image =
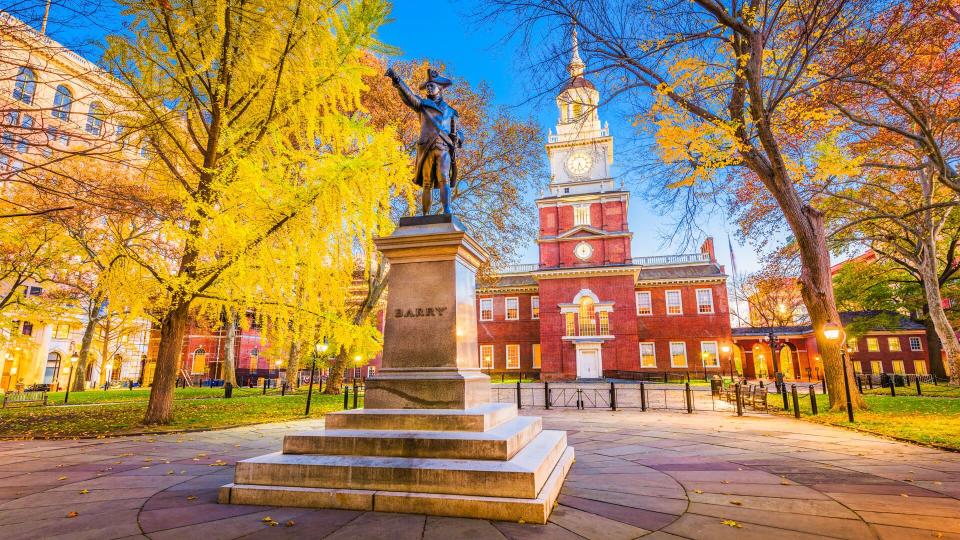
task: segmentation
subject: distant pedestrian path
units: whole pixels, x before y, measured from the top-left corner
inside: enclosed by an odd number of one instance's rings
[[[289,431],[322,428],[322,419],[269,424],[202,433],[53,441],[0,441],[0,529],[2,538],[149,538],[153,539],[314,537],[336,539],[385,538],[393,540],[553,538],[570,539],[707,538],[954,538],[960,535],[960,454],[912,445],[781,416],[677,413],[645,414],[636,410],[542,410],[545,429],[566,429],[578,455],[549,523],[541,525],[350,511],[217,505],[217,487],[232,480],[235,461],[280,449],[281,437]]]

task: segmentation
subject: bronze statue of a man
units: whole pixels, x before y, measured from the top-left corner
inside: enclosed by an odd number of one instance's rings
[[[444,101],[442,95],[443,89],[451,85],[452,81],[442,76],[435,70],[428,70],[428,80],[419,87],[426,92],[426,97],[420,97],[409,88],[392,69],[388,68],[385,75],[391,79],[405,104],[418,113],[421,123],[421,133],[416,145],[416,161],[414,182],[422,188],[422,214],[428,216],[431,212],[432,189],[439,189],[443,214],[450,214],[450,187],[456,184],[457,178],[456,149],[462,146],[462,133],[456,127],[458,113]]]

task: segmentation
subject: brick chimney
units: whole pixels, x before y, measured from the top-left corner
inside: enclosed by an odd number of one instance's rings
[[[707,237],[701,246],[700,252],[708,255],[711,262],[716,262],[715,252],[714,247],[714,241],[712,237]]]

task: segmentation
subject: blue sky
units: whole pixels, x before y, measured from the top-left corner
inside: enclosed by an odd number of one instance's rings
[[[402,59],[427,58],[443,61],[460,77],[468,79],[474,84],[485,80],[494,91],[497,102],[512,107],[518,116],[532,116],[542,126],[544,137],[557,120],[553,99],[532,99],[533,92],[516,42],[504,42],[505,27],[480,26],[471,16],[480,0],[435,0],[429,3],[415,0],[396,0],[394,4],[391,22],[380,30],[381,40],[400,49]],[[672,219],[668,216],[658,216],[637,189],[632,193],[629,219],[634,235],[632,250],[634,256],[669,254],[692,251],[696,247],[665,243],[663,237],[671,232]],[[109,0],[100,0],[104,4],[92,19],[64,24],[57,21],[56,12],[51,15],[50,35],[93,60],[98,58],[97,45],[107,33],[119,30],[121,23],[120,16]],[[640,151],[624,143],[634,135],[629,122],[614,104],[600,110],[601,119],[609,122],[615,141],[615,157],[622,162],[630,160],[630,153]],[[730,270],[726,233],[736,231],[734,226],[725,224],[721,215],[706,218],[700,227],[715,238],[718,259]],[[757,257],[750,245],[739,247],[734,239],[734,249],[740,274],[758,269]],[[537,262],[536,245],[531,238],[523,253],[521,262]],[[626,179],[628,187],[643,184],[642,172]],[[536,211],[531,200],[530,211]]]

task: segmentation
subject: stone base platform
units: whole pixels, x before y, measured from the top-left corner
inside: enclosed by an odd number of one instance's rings
[[[347,411],[328,415],[326,431],[293,433],[284,438],[283,451],[237,462],[234,482],[221,488],[218,500],[222,503],[382,511],[546,523],[575,455],[563,431],[543,431],[540,418],[519,416],[512,404],[488,404],[474,409],[389,410],[379,409]]]

